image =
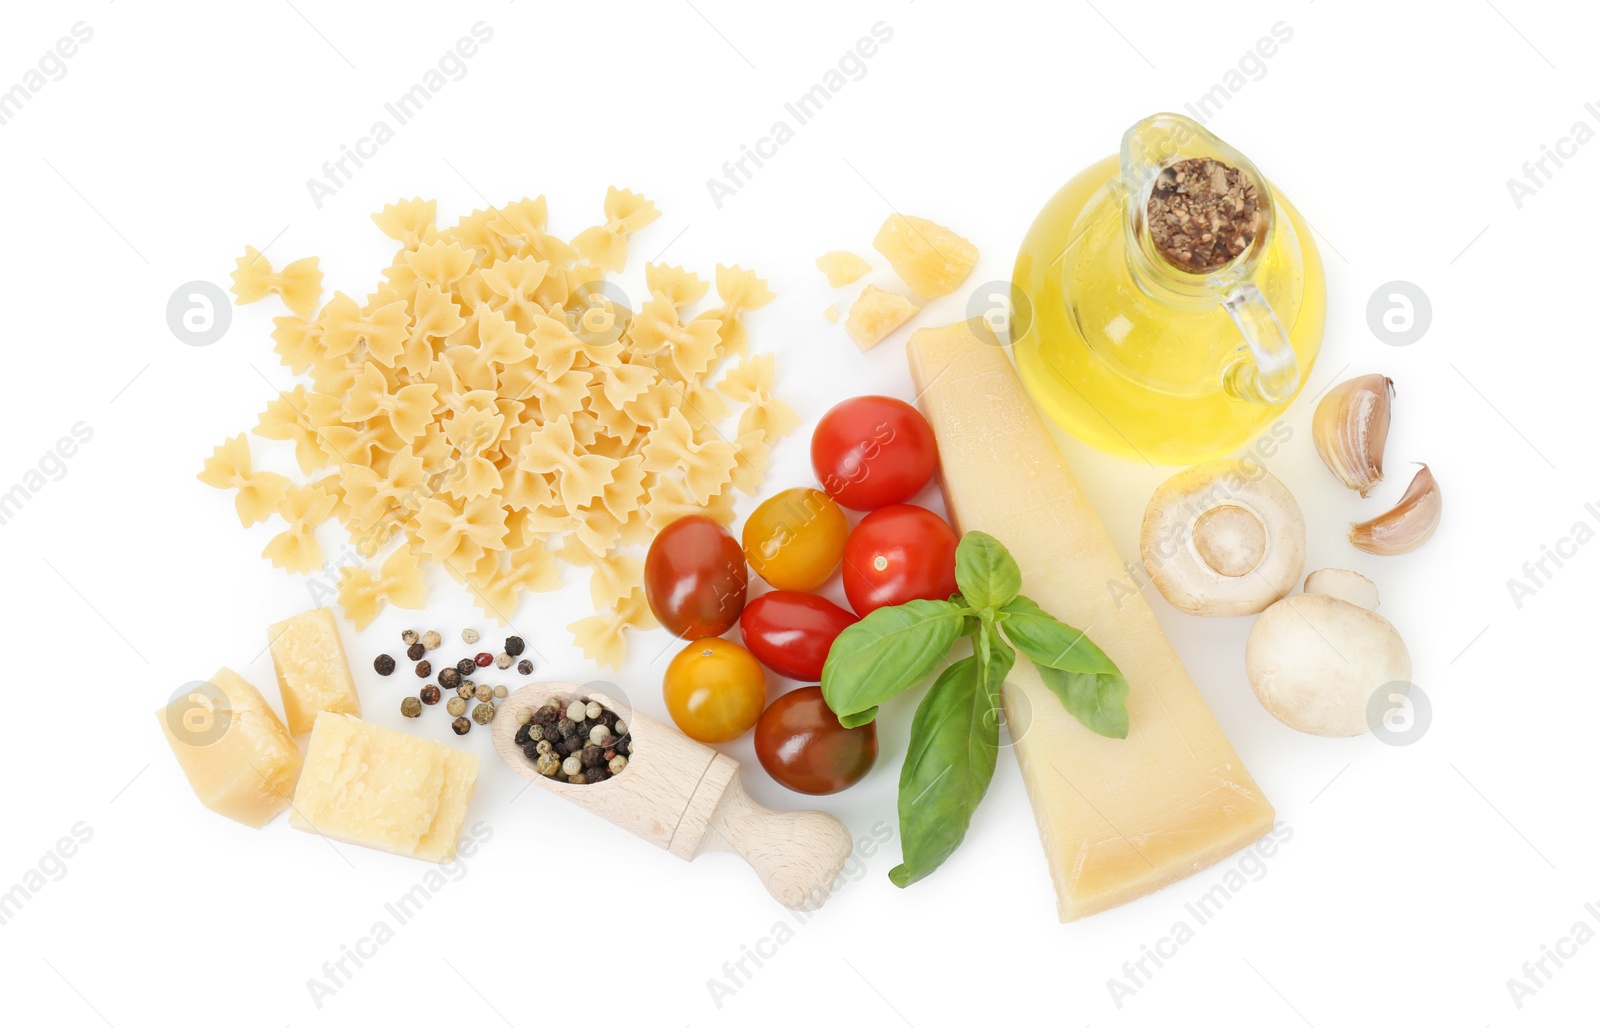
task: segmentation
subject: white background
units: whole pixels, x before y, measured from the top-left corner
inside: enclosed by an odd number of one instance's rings
[[[628,4],[104,4],[85,2],[12,10],[0,40],[0,90],[14,84],[80,19],[95,35],[0,133],[7,245],[0,254],[8,380],[0,490],[18,482],[77,421],[94,437],[0,532],[13,712],[0,730],[0,763],[11,783],[0,847],[0,889],[10,888],[80,821],[94,835],[0,932],[0,995],[8,1024],[606,1023],[639,1025],[966,1024],[1024,1017],[1041,1024],[1593,1024],[1600,945],[1586,945],[1518,1010],[1505,985],[1600,902],[1594,817],[1594,599],[1600,548],[1584,548],[1519,610],[1505,582],[1593,513],[1593,241],[1600,147],[1586,146],[1518,209],[1505,183],[1588,113],[1595,16],[1576,5],[1196,4],[807,3],[778,9],[719,0]],[[1137,118],[1197,100],[1280,20],[1294,36],[1209,124],[1261,166],[1315,226],[1329,276],[1328,338],[1284,450],[1269,462],[1306,509],[1312,566],[1351,566],[1374,576],[1434,710],[1430,730],[1411,747],[1297,735],[1260,709],[1241,673],[1248,619],[1193,620],[1150,597],[1209,704],[1293,835],[1252,882],[1119,1009],[1105,983],[1160,939],[1237,858],[1147,899],[1062,927],[1018,773],[1006,754],[964,846],[937,874],[902,893],[887,882],[899,843],[877,852],[819,915],[799,925],[731,855],[682,863],[569,806],[520,790],[479,729],[459,743],[487,758],[469,818],[494,832],[464,872],[318,1010],[307,989],[428,867],[272,825],[255,833],[197,805],[150,715],[176,688],[228,664],[275,696],[264,626],[309,604],[305,586],[257,556],[274,528],[240,529],[229,496],[195,482],[202,459],[292,381],[266,338],[277,300],[239,309],[220,343],[194,349],[168,333],[163,309],[180,283],[223,282],[246,242],[275,262],[320,254],[328,288],[364,295],[393,250],[367,216],[396,197],[436,196],[446,224],[475,206],[545,193],[557,232],[594,224],[607,183],[642,190],[666,213],[634,241],[626,291],[656,254],[709,275],[717,260],[756,266],[779,298],[748,321],[755,348],[780,354],[780,392],[808,423],[776,449],[770,489],[811,483],[805,438],[824,409],[852,393],[911,395],[900,333],[864,357],[820,312],[835,301],[811,260],[829,248],[870,252],[870,237],[892,207],[954,225],[983,251],[971,284],[1002,278],[1035,211],[1074,171],[1110,152]],[[1335,380],[1371,370],[1398,383],[1388,480],[1367,504],[1335,484],[1310,447],[1310,395]],[[319,210],[305,186],[480,19],[495,36],[427,107]],[[847,87],[720,210],[705,186],[880,19],[894,36]],[[1398,497],[1414,460],[1430,461],[1447,496],[1444,528],[1416,555],[1380,560],[1350,549],[1343,528]],[[405,679],[378,680],[366,669],[404,627],[490,627],[442,574],[425,617],[393,612],[346,641],[372,720],[397,726]],[[1133,558],[1142,504],[1167,471],[1108,459],[1067,440],[1065,451],[1124,555]],[[881,762],[860,787],[820,802],[861,838],[889,823],[912,700],[886,708]],[[568,591],[527,598],[515,617],[551,677],[593,678],[562,627],[588,604],[581,574],[567,571]],[[1366,326],[1367,297],[1394,279],[1417,283],[1432,300],[1433,326],[1415,346],[1384,346]],[[666,633],[635,636],[621,686],[657,715]],[[720,1009],[706,983],[784,922],[794,934]],[[759,771],[747,740],[727,747],[759,801],[802,806]],[[290,471],[288,445],[252,441],[260,465]],[[959,294],[931,306],[918,325],[957,319]],[[406,728],[455,742],[440,711]]]

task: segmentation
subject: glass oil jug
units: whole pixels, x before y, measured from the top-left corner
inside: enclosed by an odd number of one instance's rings
[[[1032,316],[1014,318],[1014,353],[1021,376],[1039,407],[1076,437],[1110,453],[1151,463],[1190,464],[1236,451],[1284,410],[1305,382],[1322,341],[1327,303],[1322,264],[1307,224],[1246,157],[1187,117],[1164,113],[1141,121],[1126,132],[1120,153],[1091,165],[1063,187],[1041,211],[1022,244],[1013,274],[1014,306],[1027,302]],[[1152,193],[1172,194],[1174,169],[1216,168],[1220,162],[1244,191],[1253,191],[1252,231],[1235,235],[1236,255],[1218,254],[1208,266],[1186,265],[1161,248],[1152,229]]]

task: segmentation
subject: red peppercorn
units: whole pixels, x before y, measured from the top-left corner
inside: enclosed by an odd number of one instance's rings
[[[474,662],[477,667],[486,667],[493,663],[494,659],[492,655],[486,652],[480,652],[474,657]]]

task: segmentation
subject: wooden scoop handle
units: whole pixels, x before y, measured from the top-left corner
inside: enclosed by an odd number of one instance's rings
[[[771,895],[790,909],[810,911],[823,906],[854,845],[847,828],[834,816],[815,810],[780,812],[762,806],[750,798],[735,775],[730,782],[715,811],[699,847],[699,852],[716,849],[736,853],[750,863]]]

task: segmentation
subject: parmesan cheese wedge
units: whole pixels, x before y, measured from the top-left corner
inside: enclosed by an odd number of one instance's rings
[[[1084,631],[1119,665],[1129,682],[1129,735],[1123,740],[1100,737],[1078,723],[1048,689],[1030,662],[1019,658],[1002,691],[1003,705],[1052,874],[1061,921],[1073,921],[1148,894],[1212,864],[1263,836],[1273,825],[1274,813],[1213,717],[1142,596],[1113,596],[1106,583],[1124,578],[1123,563],[1028,397],[1002,347],[982,342],[963,324],[915,332],[907,348],[921,407],[938,437],[943,491],[952,520],[961,531],[980,530],[995,536],[1011,552],[1022,569],[1022,593],[1063,621]]]

